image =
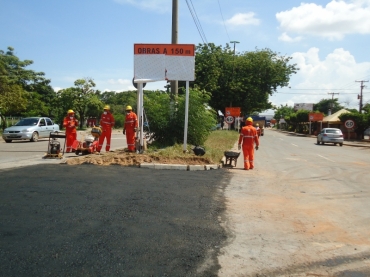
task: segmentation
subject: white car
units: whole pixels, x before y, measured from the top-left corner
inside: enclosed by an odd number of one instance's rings
[[[317,144],[318,146],[321,142],[322,145],[326,143],[332,143],[335,145],[339,144],[341,147],[343,144],[344,138],[341,130],[337,128],[323,128],[317,137]]]
[[[10,143],[14,140],[31,140],[29,141],[34,142],[41,138],[48,138],[51,132],[59,131],[59,125],[52,122],[51,118],[45,117],[29,117],[22,119],[14,125],[10,127],[5,129],[2,136],[6,143]]]

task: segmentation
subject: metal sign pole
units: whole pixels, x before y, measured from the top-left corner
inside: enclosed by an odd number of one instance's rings
[[[187,150],[187,142],[188,124],[188,119],[189,101],[189,81],[186,81],[186,94],[185,111],[185,116],[184,133],[184,137],[183,152],[186,152]]]
[[[144,149],[143,136],[143,83],[139,83],[139,88],[140,94],[139,92],[140,110],[139,120],[140,138],[140,148],[139,153],[142,153]]]

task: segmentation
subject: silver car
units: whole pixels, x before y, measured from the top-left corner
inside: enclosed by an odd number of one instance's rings
[[[334,145],[340,144],[338,145],[342,146],[343,145],[343,141],[344,141],[342,132],[340,129],[336,128],[323,128],[317,137],[317,145],[327,143],[334,143]]]
[[[2,136],[6,143],[10,143],[14,140],[31,140],[29,141],[34,142],[41,138],[48,138],[51,132],[59,131],[59,125],[54,123],[50,118],[46,117],[29,117],[22,119],[14,125],[10,127],[5,129]]]

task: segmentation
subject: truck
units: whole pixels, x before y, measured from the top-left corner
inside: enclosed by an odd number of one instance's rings
[[[266,117],[258,116],[252,115],[254,116],[251,116],[253,120],[253,126],[256,127],[257,122],[259,125],[259,129],[260,127],[261,131],[260,135],[263,136],[264,134],[264,129],[266,126]]]

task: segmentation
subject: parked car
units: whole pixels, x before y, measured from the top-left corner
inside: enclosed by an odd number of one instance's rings
[[[336,128],[323,128],[317,137],[317,145],[327,143],[334,143],[334,145],[340,144],[338,145],[342,146],[343,145],[343,141],[344,141],[342,132],[340,129]]]
[[[41,138],[48,138],[50,133],[51,132],[60,131],[59,125],[54,123],[50,118],[46,117],[27,117],[29,118],[24,118],[19,121],[14,125],[10,127],[5,129],[2,136],[6,143],[10,143],[14,140],[31,140],[29,141],[34,142]]]

